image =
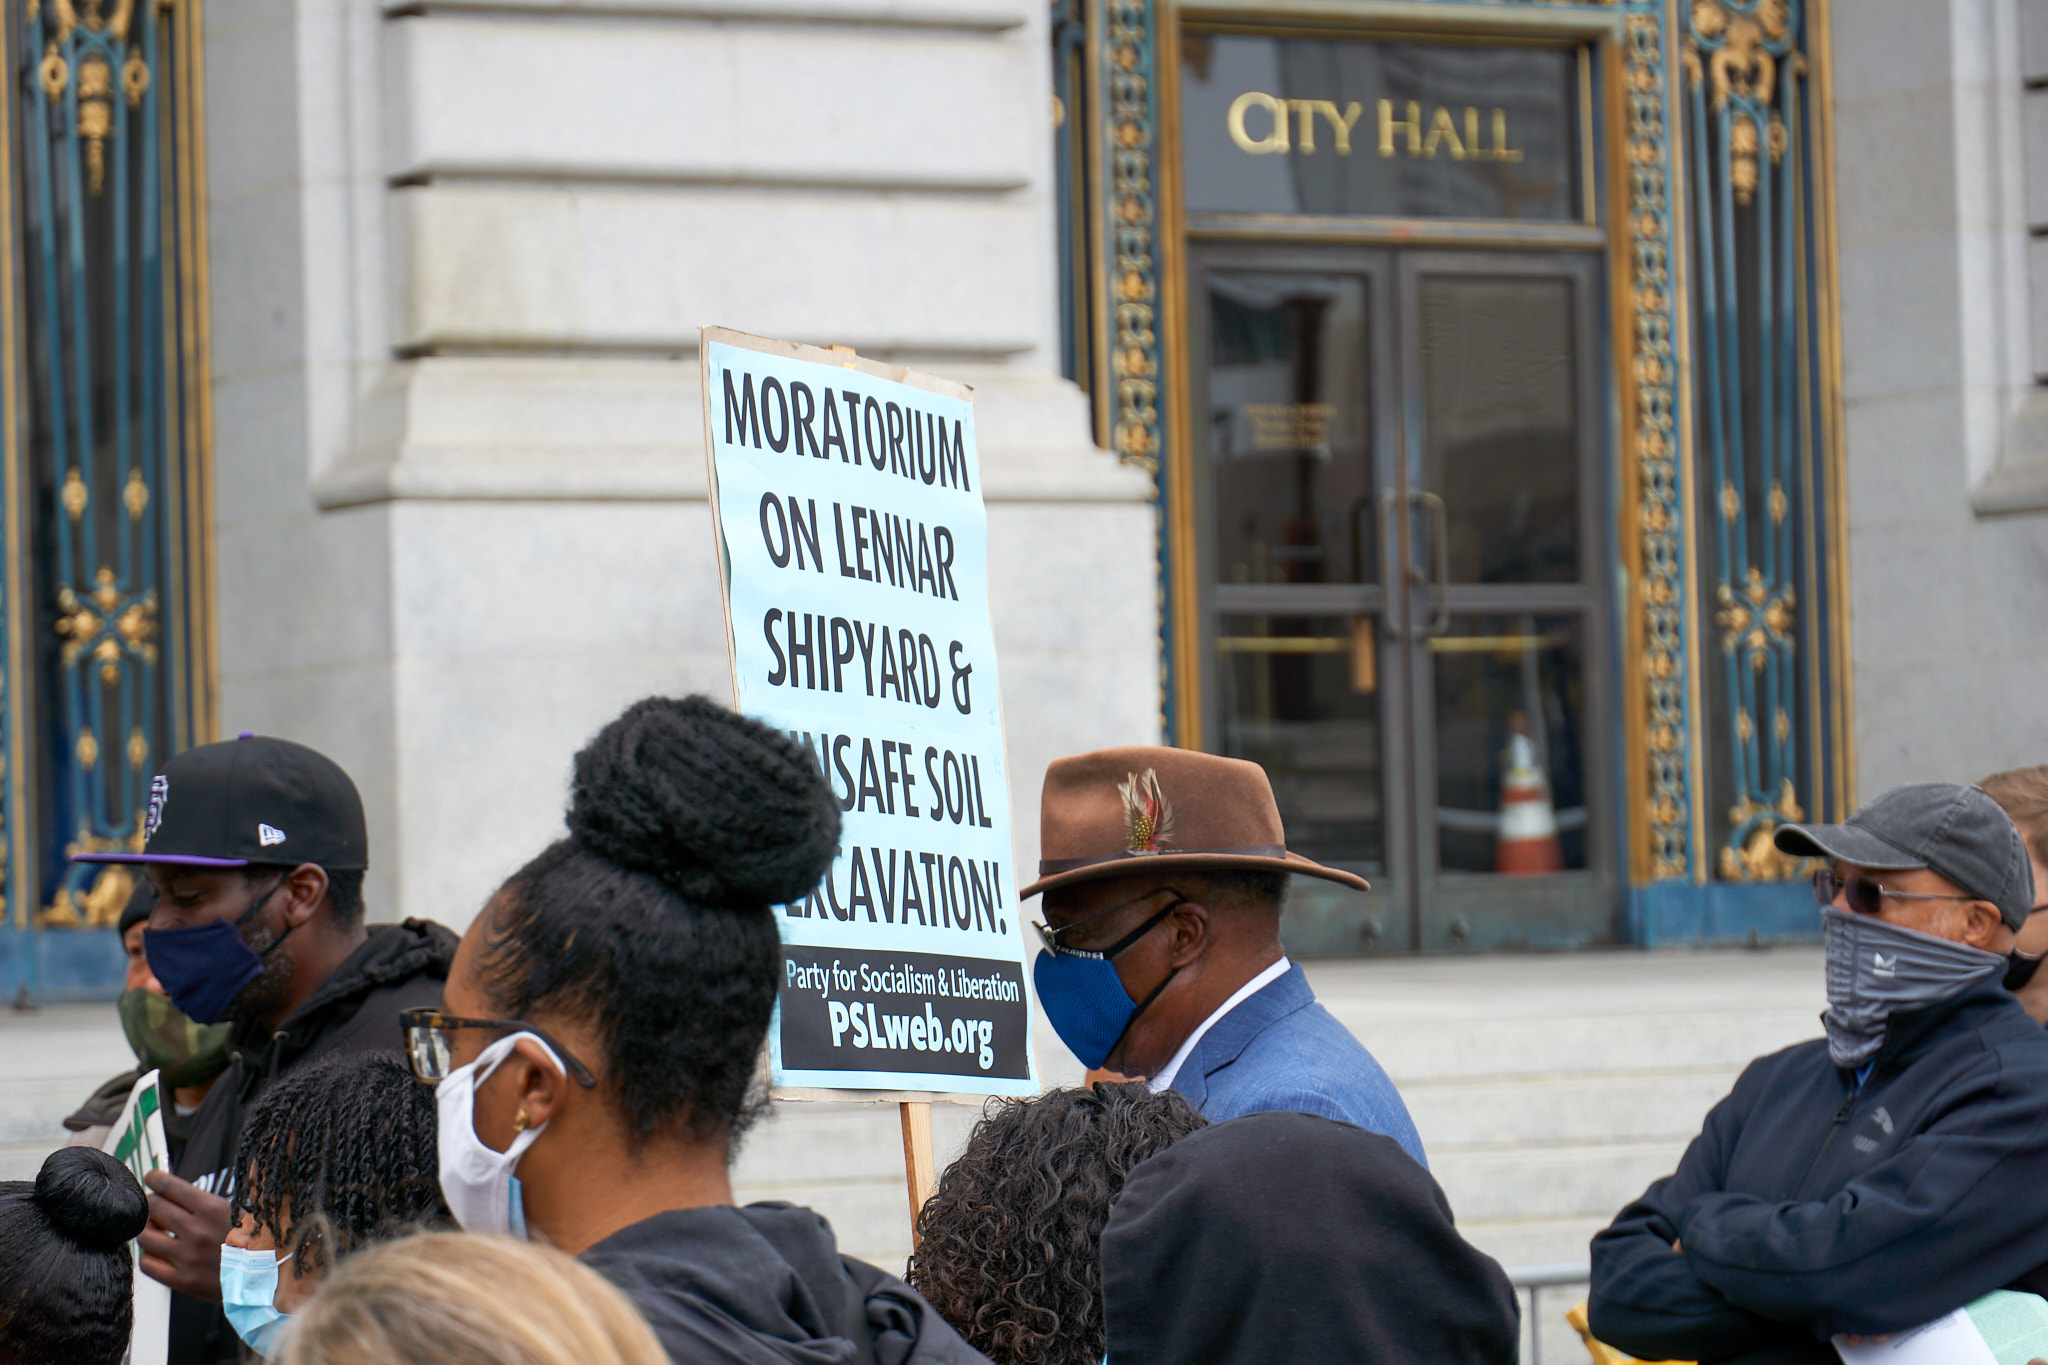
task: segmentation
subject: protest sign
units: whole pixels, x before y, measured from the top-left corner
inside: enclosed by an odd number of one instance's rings
[[[125,1164],[141,1183],[149,1172],[170,1170],[169,1151],[160,1109],[159,1071],[152,1069],[139,1077],[107,1139],[104,1150]],[[167,1359],[171,1290],[141,1272],[139,1242],[129,1243],[134,1265],[134,1322],[127,1365],[163,1365]]]
[[[815,753],[843,809],[840,852],[821,886],[802,902],[776,908],[785,955],[770,1043],[777,1092],[823,1088],[891,1093],[1036,1094],[1036,1082],[1013,873],[1007,776],[988,588],[986,518],[967,387],[837,352],[703,328],[701,362],[711,486],[737,709],[791,734]]]
[[[2048,1301],[2033,1293],[1997,1289],[1943,1317],[1908,1331],[1861,1339],[1838,1335],[1831,1338],[1844,1365],[2025,1365],[2048,1356]]]

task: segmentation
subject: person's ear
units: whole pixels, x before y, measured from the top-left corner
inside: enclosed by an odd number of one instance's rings
[[[576,1083],[568,1077],[544,1044],[533,1038],[522,1037],[514,1045],[514,1050],[504,1065],[513,1071],[512,1077],[516,1098],[513,1112],[515,1127],[519,1127],[517,1116],[523,1112],[526,1116],[525,1128],[537,1128],[548,1122],[562,1110],[569,1088]]]
[[[1210,910],[1197,901],[1182,901],[1168,918],[1172,931],[1170,942],[1170,966],[1177,969],[1184,967],[1200,959],[1206,951],[1210,936]]]
[[[1996,907],[1985,901],[1975,899],[1965,904],[1966,921],[1963,927],[1963,941],[1970,946],[1990,951],[1996,951],[1993,945],[2004,925],[2002,916]]]
[[[276,895],[285,901],[284,914],[286,923],[294,928],[308,923],[325,900],[329,884],[325,870],[312,863],[303,863],[294,869],[286,876]]]

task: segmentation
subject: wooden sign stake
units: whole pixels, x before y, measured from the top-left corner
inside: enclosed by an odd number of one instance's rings
[[[918,1242],[917,1221],[923,1207],[936,1191],[936,1177],[930,1102],[904,1101],[899,1104],[907,1187],[911,1213],[913,1252]]]

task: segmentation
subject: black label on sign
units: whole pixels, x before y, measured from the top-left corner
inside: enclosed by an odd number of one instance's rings
[[[1016,962],[931,954],[786,946],[781,987],[781,1062],[787,1071],[910,1072],[1027,1080],[1028,1011],[1020,967]]]

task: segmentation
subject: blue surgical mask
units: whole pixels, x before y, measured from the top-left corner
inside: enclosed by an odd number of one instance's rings
[[[179,1011],[201,1025],[214,1024],[226,1018],[237,995],[261,974],[266,957],[292,932],[287,928],[260,955],[243,940],[239,929],[260,911],[277,889],[275,885],[236,920],[218,919],[193,927],[170,930],[144,930],[145,953],[151,970]]]
[[[248,1250],[223,1244],[220,1254],[220,1279],[224,1312],[237,1334],[251,1350],[268,1359],[281,1353],[283,1335],[289,1319],[274,1306],[281,1268],[294,1252],[281,1257],[268,1250]]]
[[[1087,1070],[1101,1067],[1137,1016],[1157,998],[1179,969],[1171,970],[1142,1002],[1132,1000],[1114,967],[1113,959],[1148,933],[1184,902],[1178,897],[1124,938],[1102,952],[1049,947],[1040,950],[1034,964],[1034,983],[1040,1006],[1060,1037]]]

